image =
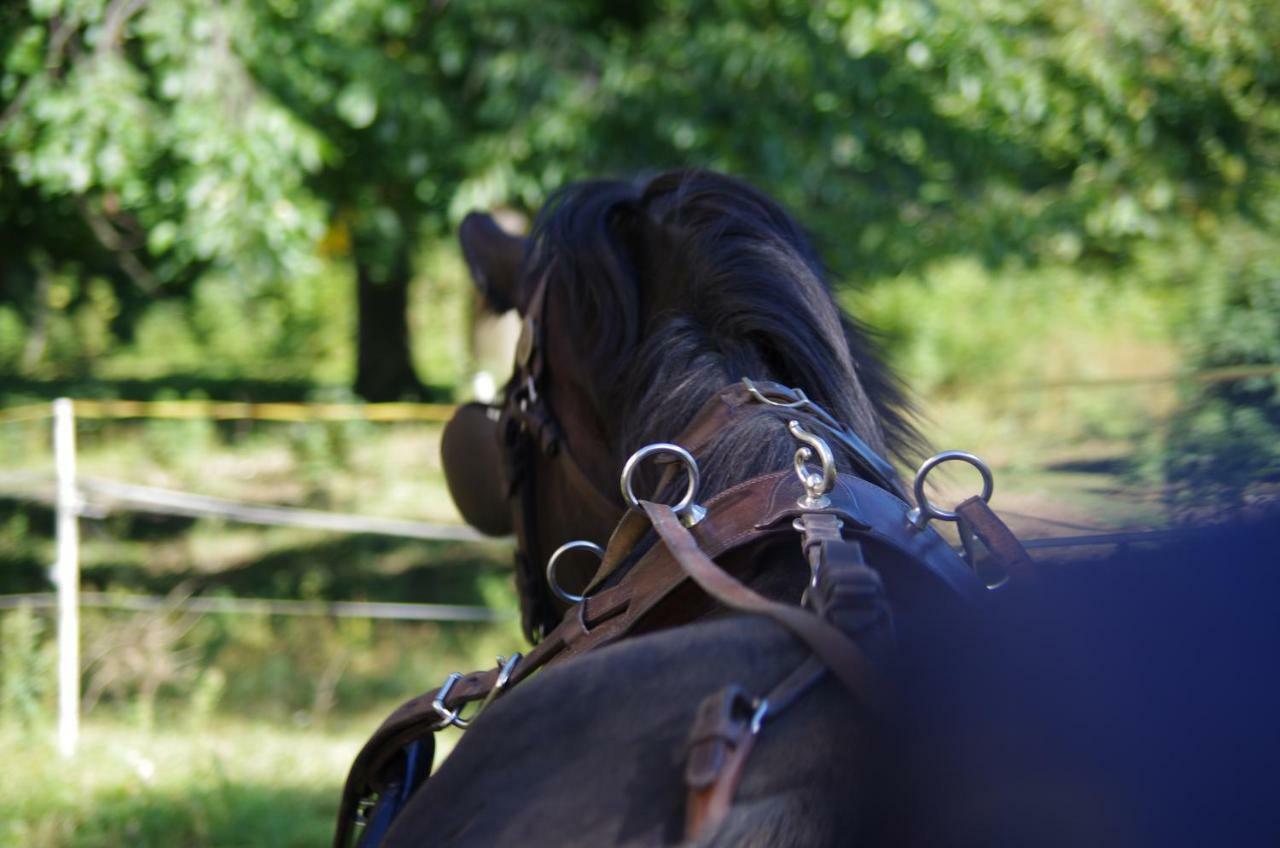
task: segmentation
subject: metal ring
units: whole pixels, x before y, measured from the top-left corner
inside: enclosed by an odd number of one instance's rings
[[[639,508],[639,502],[632,488],[632,476],[639,463],[649,456],[664,453],[674,455],[685,464],[688,477],[688,484],[685,494],[680,501],[671,507],[673,512],[682,515],[695,507],[694,503],[700,483],[700,475],[696,460],[686,449],[671,443],[654,443],[641,448],[631,455],[623,467],[621,478],[621,490],[626,501],[632,508]]]
[[[560,557],[565,553],[572,550],[581,549],[590,550],[602,559],[604,555],[604,549],[597,544],[584,540],[574,540],[564,544],[555,550],[549,559],[546,568],[546,578],[551,591],[559,598],[570,604],[577,604],[585,600],[585,596],[572,594],[564,590],[557,581],[555,575],[555,567]]]
[[[918,529],[922,529],[933,518],[944,521],[955,521],[959,518],[956,512],[940,509],[930,502],[924,492],[924,485],[928,475],[935,467],[949,461],[960,461],[970,464],[978,470],[982,478],[983,486],[980,497],[984,501],[989,501],[993,492],[994,482],[991,470],[982,459],[969,452],[955,450],[942,452],[925,461],[917,471],[914,482],[914,494],[918,506],[907,514],[909,522]]]

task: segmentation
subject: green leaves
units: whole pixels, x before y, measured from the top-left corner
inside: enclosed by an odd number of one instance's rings
[[[353,82],[344,87],[336,101],[336,111],[347,124],[356,129],[364,129],[372,124],[377,115],[378,107],[376,94],[369,85],[358,82]]]
[[[208,273],[237,280],[247,297],[302,285],[327,264],[362,250],[365,263],[441,237],[473,206],[538,207],[552,189],[571,179],[693,164],[735,172],[776,195],[806,220],[841,275],[862,280],[917,273],[947,261],[1124,267],[1146,243],[1213,238],[1243,215],[1274,229],[1280,209],[1280,6],[1242,0],[1190,4],[1171,0],[833,0],[785,2],[671,0],[637,10],[593,1],[272,0],[210,4],[196,0],[35,0],[0,7],[0,214],[11,227],[4,301],[28,309],[38,246],[62,272],[104,274],[126,306],[114,326],[124,331],[152,296],[186,297]]]

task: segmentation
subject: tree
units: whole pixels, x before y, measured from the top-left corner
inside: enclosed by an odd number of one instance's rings
[[[136,319],[152,302],[189,295],[193,283],[209,268],[218,266],[254,285],[274,275],[293,273],[310,263],[323,221],[320,205],[302,187],[306,174],[320,167],[325,140],[260,91],[231,48],[231,31],[243,21],[232,9],[180,2],[146,3],[135,0],[36,2],[25,9],[11,4],[0,10],[0,47],[3,51],[3,76],[0,80],[0,222],[7,247],[0,301],[15,302],[34,323],[46,305],[33,295],[40,279],[60,272],[82,280],[94,275],[108,280],[121,306],[113,326],[118,335],[127,337]]]
[[[840,270],[859,276],[891,274],[961,252],[989,261],[1124,263],[1134,245],[1151,239],[1213,238],[1221,219],[1235,216],[1274,223],[1280,184],[1280,14],[1272,4],[1013,0],[975,5],[957,0],[825,0],[816,4],[754,0],[674,0],[641,8],[600,2],[480,0],[463,4],[406,0],[271,0],[210,4],[187,0],[34,0],[0,9],[0,221],[12,250],[0,296],[35,320],[40,280],[52,271],[105,275],[122,306],[113,324],[120,335],[157,299],[188,297],[205,274],[230,274],[251,290],[298,278],[328,254],[349,255],[358,311],[356,390],[371,400],[423,395],[411,363],[404,314],[416,245],[445,235],[469,208],[505,204],[531,211],[567,179],[690,164],[732,170],[776,194],[812,225]]]

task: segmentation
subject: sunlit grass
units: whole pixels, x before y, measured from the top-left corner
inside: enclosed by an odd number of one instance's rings
[[[5,768],[0,771],[0,844],[36,848],[106,846],[308,846],[325,844],[330,835],[341,781],[369,728],[354,726],[340,733],[263,725],[249,718],[242,720],[221,720],[198,728],[143,731],[124,723],[96,720],[86,724],[76,758],[64,761],[56,754],[50,729],[0,728],[0,743],[5,751]]]

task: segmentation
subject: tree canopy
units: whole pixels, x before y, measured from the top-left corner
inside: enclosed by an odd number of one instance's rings
[[[780,197],[812,227],[842,277],[854,280],[922,268],[943,255],[970,254],[985,262],[1124,264],[1137,243],[1215,237],[1226,221],[1273,229],[1280,211],[1280,11],[1270,2],[1160,0],[824,0],[674,0],[643,6],[589,2],[321,0],[33,0],[0,8],[0,240],[8,260],[0,273],[0,334],[22,335],[22,345],[0,341],[0,361],[12,370],[36,369],[46,312],[100,301],[112,338],[128,338],[144,315],[163,303],[189,304],[212,279],[262,298],[303,285],[323,268],[345,268],[358,312],[356,388],[371,400],[421,395],[404,326],[407,287],[424,242],[438,240],[473,206],[537,207],[552,189],[572,179],[685,165],[709,166],[741,175]]]

